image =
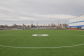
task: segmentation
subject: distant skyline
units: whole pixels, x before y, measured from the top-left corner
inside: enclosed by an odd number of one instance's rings
[[[81,15],[82,14],[84,14],[84,0],[0,0],[0,24],[31,24],[31,23],[35,24],[39,23],[37,24],[42,24],[57,23],[55,24],[60,23],[68,23],[70,19],[72,19]]]

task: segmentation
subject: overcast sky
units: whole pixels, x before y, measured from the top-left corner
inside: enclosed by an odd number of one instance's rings
[[[82,14],[84,14],[84,0],[0,0],[0,24],[27,24],[32,23],[37,24],[37,23],[41,24],[54,23],[61,23],[59,22],[63,23],[67,23],[69,20]]]

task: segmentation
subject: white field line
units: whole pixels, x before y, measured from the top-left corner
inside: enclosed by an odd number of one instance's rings
[[[32,36],[48,36],[48,34],[32,34]]]
[[[78,44],[76,45],[69,46],[65,46],[53,47],[20,47],[10,46],[0,45],[1,47],[10,48],[68,48],[80,46],[83,46],[84,44]]]

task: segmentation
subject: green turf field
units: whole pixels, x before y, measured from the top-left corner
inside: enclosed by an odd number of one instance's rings
[[[84,31],[68,30],[6,30],[8,31],[2,30],[4,31],[0,31],[0,56],[84,56]],[[47,34],[50,36],[43,36],[45,37],[41,36],[37,36],[35,37],[31,35],[34,34]]]

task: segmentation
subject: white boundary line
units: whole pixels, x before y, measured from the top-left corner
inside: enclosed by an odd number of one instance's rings
[[[80,46],[83,46],[84,44],[79,44],[70,46],[65,46],[53,47],[20,47],[10,46],[0,45],[1,47],[10,48],[38,48],[36,49],[41,48],[68,48]]]

